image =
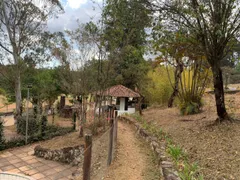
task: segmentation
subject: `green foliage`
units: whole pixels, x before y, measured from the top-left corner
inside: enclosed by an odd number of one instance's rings
[[[42,140],[50,139],[56,136],[59,136],[64,135],[68,133],[73,132],[72,127],[63,127],[52,125],[48,125],[46,128],[45,134],[47,134],[43,137],[40,137],[40,140],[44,139]]]
[[[0,88],[0,95],[6,95],[6,91],[2,88]]]
[[[140,123],[142,124],[143,128],[147,130],[149,132],[154,135],[159,139],[161,139],[166,136],[162,130],[161,128],[157,127],[154,125],[148,122],[144,119],[143,119],[141,115],[137,113],[133,113],[135,114],[128,115],[132,117]]]
[[[175,161],[179,161],[181,157],[185,156],[184,155],[184,154],[182,150],[179,146],[169,145],[168,148],[168,152]]]
[[[44,114],[41,118],[41,135],[43,138],[46,134],[47,123],[48,121],[46,116]]]
[[[28,135],[33,135],[39,132],[39,122],[31,115],[29,115],[28,122]],[[26,116],[22,116],[17,119],[17,133],[24,135],[26,134]]]
[[[147,65],[143,57],[146,50],[145,46],[147,34],[145,29],[151,25],[151,11],[147,9],[145,5],[137,0],[107,0],[105,6],[103,10],[103,22],[105,26],[103,34],[103,44],[109,54],[108,58],[113,65],[114,72],[111,76],[112,80],[112,84],[122,84],[132,89],[136,87],[140,89],[144,82],[147,71]]]
[[[108,51],[115,51],[120,49],[126,45],[130,45],[134,47],[140,49],[145,47],[141,46],[144,45],[146,41],[146,33],[145,28],[151,26],[151,11],[147,9],[145,5],[137,0],[120,0],[122,1],[114,0],[107,0],[103,12],[103,18],[105,26],[105,30],[104,35],[105,45]]]
[[[145,94],[144,94],[148,102],[149,100],[150,104],[158,104],[163,105],[167,104],[169,98],[170,98],[172,90],[172,88],[168,75],[166,68],[162,66],[163,67],[158,67],[148,72],[148,78],[150,79],[147,85]],[[168,70],[171,72],[169,72],[171,80],[173,79],[173,70]]]
[[[165,1],[161,3],[157,3],[158,18],[156,18],[160,29],[162,28],[169,32],[174,31],[178,31],[182,29],[187,33],[187,37],[189,37],[189,43],[193,45],[198,43],[199,52],[202,52],[210,66],[213,73],[214,82],[214,91],[216,100],[217,112],[219,119],[228,119],[227,113],[225,107],[221,66],[221,61],[231,53],[238,43],[238,38],[240,30],[240,22],[238,21],[240,12],[238,4],[239,4],[239,0],[221,1],[220,6],[218,1],[210,1],[206,2],[205,0],[192,1],[188,0],[184,1],[170,0],[172,1]],[[154,8],[156,4],[154,0],[152,3]],[[236,22],[231,20],[236,19]]]
[[[203,176],[200,174],[198,165],[197,164],[197,163],[190,164],[186,163],[184,163],[183,165],[182,163],[181,171],[180,169],[179,175],[181,179],[182,180],[203,180]]]
[[[4,146],[5,141],[4,134],[4,128],[2,119],[0,117],[0,151]]]
[[[137,86],[138,87],[142,87],[145,82],[146,84],[146,75],[148,71],[149,68],[147,62],[144,60],[142,51],[133,46],[129,45],[124,47],[123,47],[120,55],[119,58],[115,58],[116,61],[113,66],[114,71],[113,75],[112,84],[121,84],[132,89],[133,89]]]
[[[205,91],[206,85],[207,87],[212,79],[212,76],[210,70],[207,65],[205,65],[206,62],[202,59],[201,59],[194,62],[190,61],[188,67],[184,69],[184,70],[181,76],[178,95],[180,112],[183,115],[195,114],[200,112],[202,106],[202,102],[201,100],[203,95]]]
[[[40,133],[31,134],[31,135],[28,139],[28,143],[30,144],[36,142],[44,140],[47,140],[57,136],[61,136],[66,134],[72,132],[72,128],[61,127],[50,125],[46,127],[46,135],[44,137],[39,134]],[[4,150],[10,148],[12,148],[25,145],[25,139],[23,138],[14,138],[9,141],[5,141],[1,147],[0,145],[0,150]]]
[[[202,106],[201,101],[193,102],[191,100],[187,101],[185,103],[185,101],[180,103],[179,106],[181,114],[181,115],[185,115],[196,114],[200,112],[200,107]]]
[[[39,69],[27,68],[27,69],[23,78],[23,88],[22,93],[25,98],[27,97],[27,85],[31,83],[32,87],[30,90],[30,96],[34,98],[31,100],[36,100],[38,102],[43,102],[43,101],[47,102],[51,106],[56,99],[61,94],[62,90],[59,83],[60,80],[58,74],[58,69]]]
[[[240,73],[240,63],[238,62],[235,68],[236,71]]]

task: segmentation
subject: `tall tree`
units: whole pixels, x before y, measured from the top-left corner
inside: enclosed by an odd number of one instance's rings
[[[131,88],[135,88],[146,74],[147,73],[146,64],[143,57],[146,50],[145,46],[147,42],[146,39],[147,37],[146,28],[150,27],[151,23],[151,13],[146,7],[142,0],[107,0],[103,12],[103,22],[105,27],[104,34],[104,43],[109,54],[109,59],[113,62],[114,66],[115,73],[115,80],[114,84],[119,83],[127,86]]]
[[[215,97],[218,118],[217,120],[221,122],[224,120],[228,120],[230,119],[226,110],[224,97],[224,93],[222,73],[220,63],[229,52],[233,48],[235,44],[235,39],[239,39],[240,25],[240,15],[239,0],[186,0],[182,1],[175,0],[171,1],[148,1],[152,8],[160,12],[159,17],[162,26],[166,26],[170,29],[176,29],[181,26],[187,28],[189,34],[195,41],[199,42],[201,49],[204,53],[208,62],[212,68]]]
[[[36,2],[31,0],[2,0],[0,3],[0,21],[1,41],[0,46],[3,50],[9,54],[8,63],[5,58],[5,63],[12,64],[14,69],[15,83],[16,109],[16,116],[19,116],[21,112],[20,110],[22,97],[21,94],[21,67],[24,61],[24,56],[30,53],[35,50],[34,47],[37,43],[41,36],[40,35],[45,26],[47,19],[52,16],[58,11],[62,9],[61,8],[59,1],[55,0],[49,1]]]

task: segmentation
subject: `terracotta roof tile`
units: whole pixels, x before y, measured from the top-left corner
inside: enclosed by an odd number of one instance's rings
[[[122,85],[115,85],[117,86],[113,86],[107,89],[103,92],[103,95],[107,96],[118,97],[140,97],[140,94]]]

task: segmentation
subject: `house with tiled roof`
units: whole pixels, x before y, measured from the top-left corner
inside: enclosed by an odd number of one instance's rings
[[[122,85],[116,85],[109,88],[102,92],[102,95],[106,97],[110,97],[111,99],[111,103],[109,104],[115,104],[118,112],[118,115],[125,114],[125,113],[130,114],[135,113],[136,109],[137,102],[136,100],[141,97],[140,94]],[[112,100],[112,99],[114,99],[113,103]]]

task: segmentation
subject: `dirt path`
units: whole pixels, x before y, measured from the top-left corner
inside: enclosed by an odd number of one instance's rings
[[[153,156],[152,155],[149,151],[146,146],[146,143],[145,145],[140,141],[139,137],[137,137],[135,129],[128,124],[121,122],[119,122],[118,129],[118,141],[117,156],[115,160],[111,166],[110,167],[107,176],[103,179],[108,180],[135,180],[152,179],[156,179],[156,175],[155,177],[153,172],[150,176],[149,173],[148,168],[153,166],[148,164],[152,161],[148,159]]]

